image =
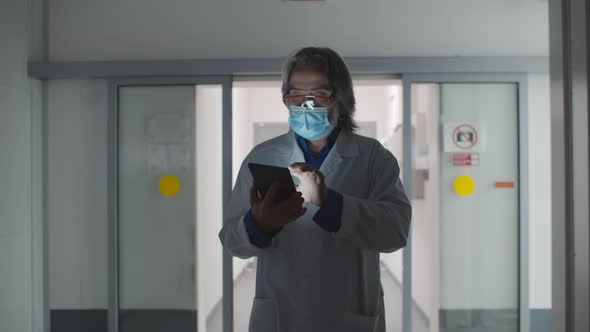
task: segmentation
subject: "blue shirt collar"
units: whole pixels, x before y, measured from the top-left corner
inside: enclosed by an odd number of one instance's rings
[[[317,154],[310,151],[305,139],[301,136],[296,133],[295,134],[296,139],[299,146],[302,150],[305,156],[306,155],[313,155],[311,156],[323,154],[323,153],[326,149],[327,151],[331,150],[335,143],[340,131],[340,127],[335,127],[332,131],[327,138],[328,142],[327,146],[322,149],[323,150],[317,153]]]

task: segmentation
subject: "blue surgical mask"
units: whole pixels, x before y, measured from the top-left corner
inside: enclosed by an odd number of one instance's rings
[[[289,123],[294,132],[306,139],[312,141],[328,136],[334,127],[329,121],[328,110],[327,108],[319,107],[312,108],[295,106],[290,106],[290,112]]]

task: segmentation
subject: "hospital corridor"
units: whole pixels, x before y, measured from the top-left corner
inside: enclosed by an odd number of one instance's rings
[[[160,1],[118,0],[0,0],[0,332],[586,332],[590,330],[589,245],[590,239],[588,78],[590,4],[582,0],[182,0]]]

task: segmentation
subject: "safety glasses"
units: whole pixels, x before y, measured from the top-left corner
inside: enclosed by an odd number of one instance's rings
[[[333,100],[332,96],[326,95],[310,95],[296,94],[294,95],[288,95],[283,98],[284,101],[287,105],[294,106],[304,107],[312,109],[316,107],[328,107],[333,104]]]

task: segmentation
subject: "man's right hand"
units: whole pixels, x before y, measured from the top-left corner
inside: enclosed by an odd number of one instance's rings
[[[253,184],[250,191],[251,212],[255,223],[259,228],[268,233],[278,230],[283,226],[294,221],[305,213],[307,209],[302,206],[304,200],[301,192],[295,192],[292,196],[285,200],[275,204],[274,201],[279,188],[279,183],[273,183],[268,190],[264,198],[259,197],[257,190]]]

